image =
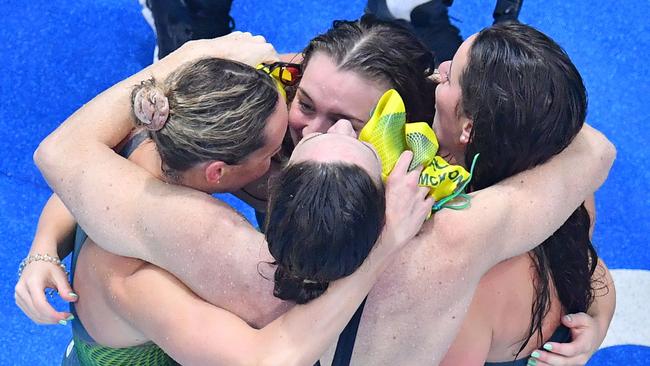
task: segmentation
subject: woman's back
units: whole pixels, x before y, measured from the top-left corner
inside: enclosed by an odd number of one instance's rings
[[[123,280],[145,264],[142,260],[118,256],[105,251],[88,238],[81,249],[75,270],[74,283],[75,290],[81,295],[75,306],[79,319],[88,333],[96,342],[106,346],[117,348],[129,347],[141,344],[148,341],[143,334],[133,327],[116,311],[113,297],[110,292],[111,285],[118,281]]]
[[[550,309],[542,324],[544,340],[539,340],[534,335],[518,355],[517,354],[526,338],[531,320],[531,310],[535,293],[536,272],[529,254],[527,253],[502,262],[495,266],[482,278],[476,291],[461,330],[441,365],[483,365],[484,361],[495,362],[506,362],[514,360],[516,354],[518,359],[527,358],[530,353],[541,346],[543,342],[548,340],[559,325],[562,312],[560,303],[554,288],[551,289]]]

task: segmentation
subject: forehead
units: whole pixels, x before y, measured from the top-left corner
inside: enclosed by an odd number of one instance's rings
[[[364,169],[373,177],[381,175],[381,165],[375,152],[367,145],[353,137],[335,133],[325,133],[323,134],[314,134],[306,136],[296,147],[292,153],[290,161],[294,163],[305,161],[330,162],[343,162],[358,165]]]
[[[356,116],[367,120],[372,109],[380,97],[389,87],[380,82],[371,80],[355,72],[338,68],[331,58],[323,53],[317,51],[310,59],[308,64],[304,71],[300,84],[300,88],[305,91],[318,107],[335,113],[350,114],[354,112],[362,115]]]
[[[458,75],[464,69],[467,64],[469,55],[470,48],[471,48],[477,35],[478,34],[474,34],[466,39],[461,45],[458,49],[453,58],[452,67],[452,74]]]

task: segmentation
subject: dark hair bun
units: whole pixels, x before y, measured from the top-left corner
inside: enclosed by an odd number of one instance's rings
[[[329,282],[316,282],[304,279],[294,276],[282,265],[278,265],[274,277],[275,286],[274,287],[274,296],[284,300],[292,301],[298,304],[304,304],[322,295],[329,286]]]

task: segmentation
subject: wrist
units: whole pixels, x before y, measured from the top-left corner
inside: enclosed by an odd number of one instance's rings
[[[58,257],[57,244],[55,241],[42,239],[35,239],[33,242],[28,254],[29,255],[33,255],[40,254],[44,255],[47,254],[54,257]]]
[[[380,271],[390,261],[403,245],[396,239],[390,235],[386,235],[385,233],[382,233],[367,259],[377,264],[376,266]]]
[[[56,266],[62,269],[66,275],[69,275],[67,268],[56,255],[53,256],[48,254],[44,254],[34,253],[36,254],[31,254],[24,258],[20,263],[18,267],[18,277],[20,277],[25,268],[32,263],[37,262],[44,262],[51,263]]]

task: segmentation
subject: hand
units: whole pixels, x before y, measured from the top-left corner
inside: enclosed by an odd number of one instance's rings
[[[65,272],[57,265],[49,262],[41,261],[35,261],[26,266],[15,288],[15,301],[18,307],[33,321],[38,324],[65,324],[65,321],[73,319],[69,312],[58,312],[48,302],[45,295],[45,290],[48,288],[57,290],[62,299],[68,302],[73,302],[77,301],[78,297],[73,291],[69,283]]]
[[[430,215],[434,200],[429,196],[429,188],[418,186],[422,166],[408,172],[408,168],[413,156],[412,152],[406,150],[400,157],[388,178],[386,184],[386,216],[384,229],[382,233],[383,242],[392,245],[397,249],[405,244],[418,233],[425,219]]]
[[[247,32],[243,33],[238,31],[229,34],[225,36],[212,39],[196,40],[190,41],[186,43],[177,50],[165,58],[177,59],[180,63],[207,57],[217,57],[241,62],[254,67],[263,62],[273,62],[279,60],[279,56],[273,46],[266,41],[264,37],[260,35],[255,36]]]
[[[548,366],[585,365],[601,344],[603,338],[595,321],[594,318],[584,313],[566,315],[562,317],[562,323],[571,330],[572,340],[570,343],[564,343],[548,342],[544,345],[544,349],[535,351],[531,356],[534,356],[536,351],[539,357],[531,357],[528,365],[532,364],[530,360],[536,360],[535,366]]]

